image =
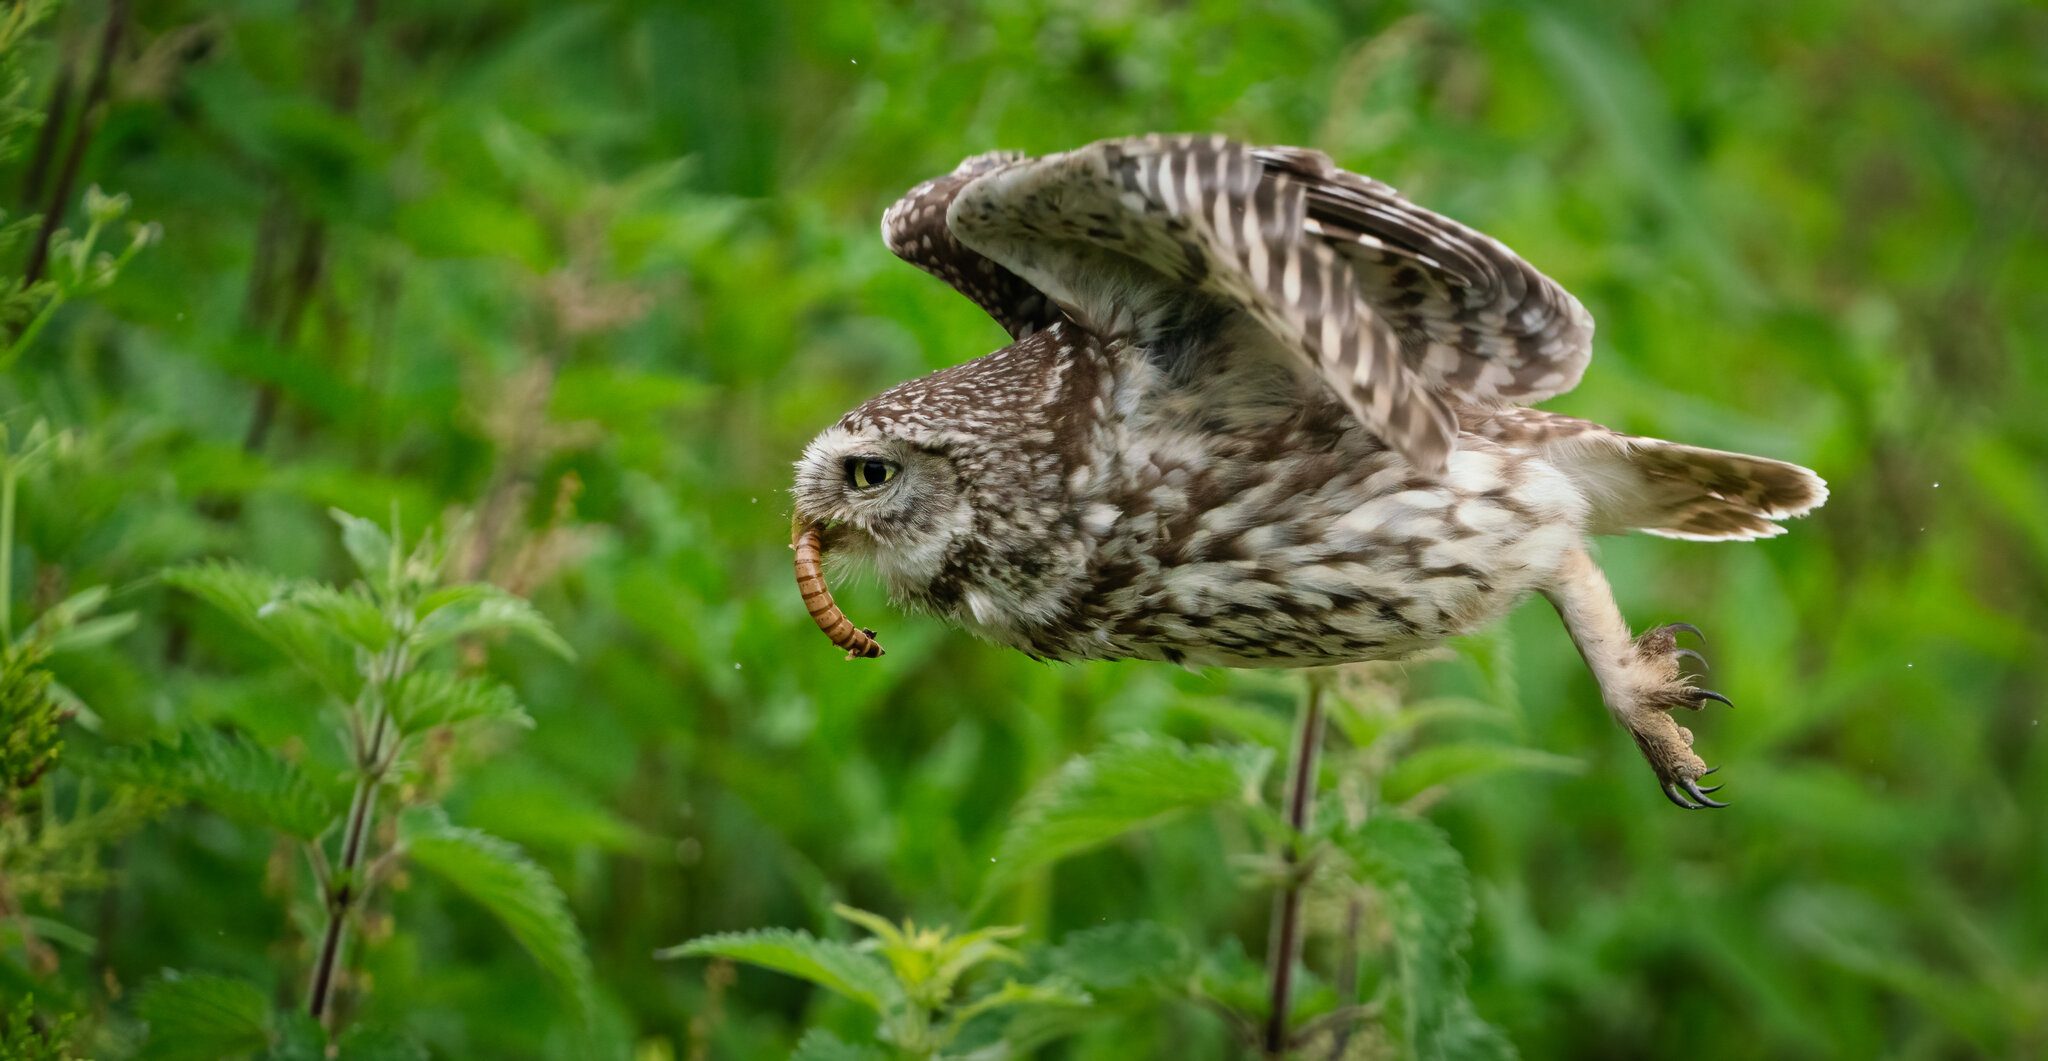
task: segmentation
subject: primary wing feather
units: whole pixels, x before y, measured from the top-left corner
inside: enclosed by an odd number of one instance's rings
[[[910,190],[884,213],[881,229],[885,244],[900,258],[941,279],[979,305],[1016,339],[1022,339],[1060,319],[1060,314],[1038,290],[992,260],[964,246],[946,224],[947,211],[957,193],[973,179],[996,168],[1026,159],[1019,152],[993,152],[965,159],[952,173],[923,183]]]
[[[1320,153],[1293,148],[1251,148],[1222,137],[1151,136],[1099,142],[1071,152],[1035,158],[980,155],[976,172],[945,188],[945,227],[961,254],[989,260],[1009,280],[1049,300],[1051,309],[1098,331],[1145,340],[1184,323],[1199,295],[1245,312],[1311,366],[1367,427],[1423,468],[1441,468],[1457,437],[1455,405],[1541,400],[1576,383],[1589,355],[1592,321],[1575,299],[1496,241],[1406,201],[1385,184],[1339,169]],[[1015,295],[996,300],[953,281],[978,302],[1015,304]]]
[[[1593,320],[1574,297],[1494,238],[1409,202],[1387,185],[1338,168],[1322,153],[1295,148],[1259,148],[1252,151],[1269,168],[1289,173],[1308,183],[1308,229],[1313,235],[1332,241],[1353,264],[1364,294],[1401,338],[1405,359],[1435,390],[1472,404],[1533,403],[1574,387],[1590,360]]]

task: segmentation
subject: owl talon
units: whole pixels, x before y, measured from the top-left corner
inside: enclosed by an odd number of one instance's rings
[[[1678,658],[1690,658],[1698,664],[1701,671],[1704,672],[1710,669],[1709,665],[1703,655],[1694,649],[1681,647],[1676,649],[1674,653]]]
[[[1661,629],[1666,631],[1675,632],[1682,631],[1691,633],[1700,643],[1704,647],[1707,642],[1702,631],[1695,625],[1684,622],[1669,623]]]
[[[1719,702],[1732,708],[1734,706],[1731,700],[1721,693],[1712,690],[1700,689],[1691,690],[1693,697],[1702,702],[1692,705],[1696,710],[1704,706],[1704,702],[1710,700]]]

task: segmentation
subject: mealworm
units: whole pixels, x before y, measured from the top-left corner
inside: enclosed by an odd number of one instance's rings
[[[825,583],[821,567],[823,523],[815,522],[796,532],[792,543],[795,553],[795,571],[798,587],[811,617],[834,645],[847,650],[847,659],[881,657],[885,651],[874,638],[875,630],[855,627],[834,601]]]

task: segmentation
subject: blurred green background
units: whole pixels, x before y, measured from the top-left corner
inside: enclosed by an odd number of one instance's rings
[[[1735,809],[1685,815],[1664,802],[1544,604],[1408,675],[1418,689],[1483,689],[1498,713],[1467,728],[1584,762],[1582,773],[1495,773],[1433,803],[1477,878],[1473,998],[1529,1057],[2015,1057],[2048,1054],[2048,355],[2048,13],[2024,2],[1613,3],[997,2],[978,4],[157,1],[128,10],[78,181],[132,196],[131,216],[163,227],[109,289],[64,307],[0,380],[0,409],[17,433],[38,417],[75,432],[71,454],[22,486],[13,585],[20,612],[105,582],[140,628],[56,668],[100,718],[73,754],[225,721],[288,747],[305,722],[303,682],[197,604],[150,580],[166,564],[225,555],[298,576],[345,577],[330,505],[419,528],[467,512],[481,529],[466,564],[529,595],[579,651],[574,664],[508,645],[492,664],[520,688],[538,727],[477,754],[447,799],[454,817],[523,844],[561,883],[592,949],[601,1018],[590,1032],[513,942],[427,881],[390,892],[361,949],[362,1015],[400,1022],[442,1057],[780,1057],[807,1023],[849,1018],[794,980],[652,959],[655,949],[710,931],[788,924],[833,933],[830,902],[959,924],[1018,796],[1064,759],[1127,730],[1209,736],[1195,703],[1230,696],[1243,678],[1146,664],[1042,666],[892,610],[870,584],[839,587],[849,613],[884,632],[887,659],[846,665],[805,617],[787,568],[789,465],[810,435],[885,385],[992,350],[1004,337],[966,300],[887,254],[875,232],[881,209],[914,183],[997,146],[1047,152],[1134,131],[1217,130],[1255,142],[1309,144],[1507,242],[1580,296],[1601,324],[1586,382],[1549,406],[1636,432],[1800,461],[1830,480],[1833,500],[1783,538],[1744,546],[1609,539],[1600,555],[1633,622],[1697,622],[1735,709],[1693,722]],[[300,992],[308,926],[283,913],[301,867],[264,832],[183,808],[104,848],[107,881],[42,912],[91,934],[51,972],[0,952],[0,998],[27,991],[96,1016],[117,1046],[134,988],[164,968],[225,972]],[[1266,897],[1234,887],[1232,861],[1257,841],[1193,818],[1046,872],[983,917],[1046,938],[1105,920],[1147,918],[1262,948]],[[84,92],[109,9],[73,3],[20,46],[29,77],[10,106],[40,113],[62,71]],[[1229,1056],[1198,1012],[1100,1029],[1061,1057]],[[28,136],[0,166],[8,218],[31,213]]]

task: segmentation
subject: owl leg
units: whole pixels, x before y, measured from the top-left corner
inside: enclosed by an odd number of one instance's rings
[[[1692,750],[1693,734],[1674,720],[1669,712],[1678,707],[1699,710],[1709,701],[1729,702],[1722,694],[1694,687],[1680,668],[1680,659],[1687,656],[1703,661],[1697,652],[1677,646],[1676,633],[1685,630],[1699,636],[1697,628],[1681,623],[1651,629],[1632,637],[1604,575],[1582,549],[1571,552],[1544,593],[1559,613],[1573,641],[1594,674],[1608,709],[1629,731],[1651,767],[1667,799],[1686,810],[1726,806],[1708,796],[1720,786],[1701,788],[1698,779],[1712,772]]]

